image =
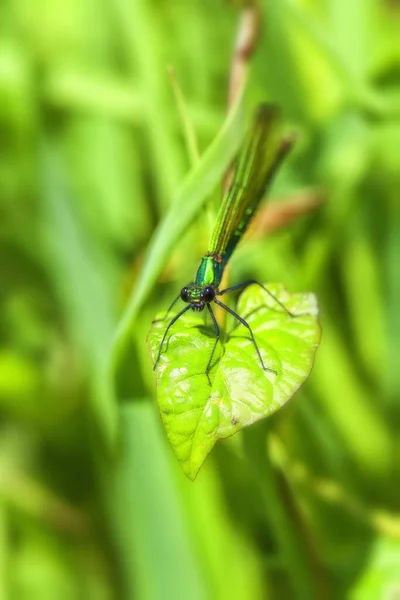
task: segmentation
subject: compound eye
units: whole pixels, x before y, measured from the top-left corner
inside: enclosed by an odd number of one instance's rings
[[[182,300],[187,303],[190,302],[190,298],[189,291],[187,287],[185,287],[181,289],[180,295]]]
[[[207,303],[209,303],[214,300],[215,296],[215,290],[211,287],[205,287],[203,293],[204,301]]]

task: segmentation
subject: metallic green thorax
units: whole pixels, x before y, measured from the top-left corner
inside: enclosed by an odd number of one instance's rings
[[[205,285],[208,286],[218,287],[219,284],[222,278],[223,269],[225,265],[221,260],[217,260],[212,256],[207,255],[203,257],[200,265],[196,275],[195,284],[199,286]]]
[[[222,276],[223,269],[248,226],[276,171],[291,146],[292,139],[281,137],[280,114],[277,106],[267,105],[261,105],[258,109],[237,160],[231,186],[223,198],[216,222],[210,241],[208,254],[203,258],[195,282],[202,281],[202,277],[211,277],[211,272],[214,268],[214,278],[219,282]],[[217,269],[217,263],[222,266]]]

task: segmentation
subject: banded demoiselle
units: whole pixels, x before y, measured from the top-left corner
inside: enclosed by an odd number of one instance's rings
[[[236,161],[231,184],[222,201],[211,237],[207,253],[203,256],[194,281],[181,289],[180,293],[175,299],[167,311],[166,317],[179,299],[184,301],[187,305],[173,317],[165,330],[154,366],[155,370],[160,359],[167,334],[176,321],[189,310],[198,311],[208,310],[214,326],[216,339],[205,370],[208,380],[211,386],[209,374],[215,350],[220,338],[220,329],[211,305],[213,302],[229,313],[247,328],[263,370],[274,371],[265,365],[251,327],[244,318],[217,298],[229,292],[245,288],[252,284],[261,286],[287,314],[294,316],[264,285],[253,279],[248,280],[221,290],[219,288],[225,268],[232,254],[247,228],[280,165],[292,146],[293,137],[282,137],[280,111],[275,105],[262,104],[257,109],[250,127]]]

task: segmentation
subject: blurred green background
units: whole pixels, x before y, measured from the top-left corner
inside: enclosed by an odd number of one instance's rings
[[[279,102],[288,125],[299,133],[296,148],[274,187],[270,203],[322,194],[322,205],[269,235],[246,240],[232,261],[231,282],[249,278],[282,282],[293,291],[314,290],[320,301],[323,338],[310,379],[285,409],[262,424],[217,445],[194,484],[185,479],[166,441],[156,406],[153,372],[145,341],[154,314],[171,303],[181,286],[192,279],[211,230],[203,211],[185,234],[170,240],[174,252],[158,258],[162,275],[151,289],[130,331],[130,345],[118,361],[116,377],[110,372],[110,354],[117,323],[146,265],[145,252],[157,224],[161,222],[192,165],[167,67],[173,66],[203,153],[224,122],[231,57],[241,8],[220,0],[68,0],[1,0],[0,13],[0,599],[138,599],[398,598],[400,593],[400,475],[400,207],[400,92],[399,3],[395,0],[267,0],[261,4],[263,28],[247,87],[243,122],[259,100]],[[220,195],[217,189],[211,200],[217,206]]]

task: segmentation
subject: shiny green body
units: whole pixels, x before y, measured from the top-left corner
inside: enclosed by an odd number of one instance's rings
[[[223,271],[226,263],[219,259],[219,257],[215,257],[212,255],[207,255],[203,257],[196,275],[195,283],[198,285],[205,285],[218,286],[222,278]]]
[[[258,108],[237,160],[230,186],[222,201],[207,253],[201,260],[194,282],[182,288],[180,294],[171,305],[169,311],[180,298],[186,303],[186,307],[173,317],[164,333],[154,368],[157,366],[168,331],[179,318],[188,310],[199,311],[207,310],[213,322],[216,336],[216,340],[205,371],[210,385],[211,381],[209,375],[216,346],[220,337],[220,329],[210,304],[215,303],[240,321],[248,330],[263,369],[268,369],[265,365],[250,325],[229,307],[218,299],[228,292],[242,288],[257,282],[251,280],[220,290],[219,288],[225,267],[237,244],[246,230],[275,173],[291,146],[292,139],[281,137],[280,118],[278,107],[264,104]],[[272,295],[262,284],[258,284],[271,296]],[[277,304],[286,310],[276,297]]]
[[[201,286],[212,286],[217,289],[221,281],[224,269],[235,248],[248,226],[265,193],[268,186],[280,164],[290,147],[289,141],[282,142],[279,111],[276,106],[268,105],[261,105],[255,114],[252,126],[247,135],[237,161],[231,185],[223,199],[216,220],[216,224],[212,233],[207,254],[203,257],[197,273],[195,281],[192,285],[193,295],[193,300],[195,303],[198,290]]]

